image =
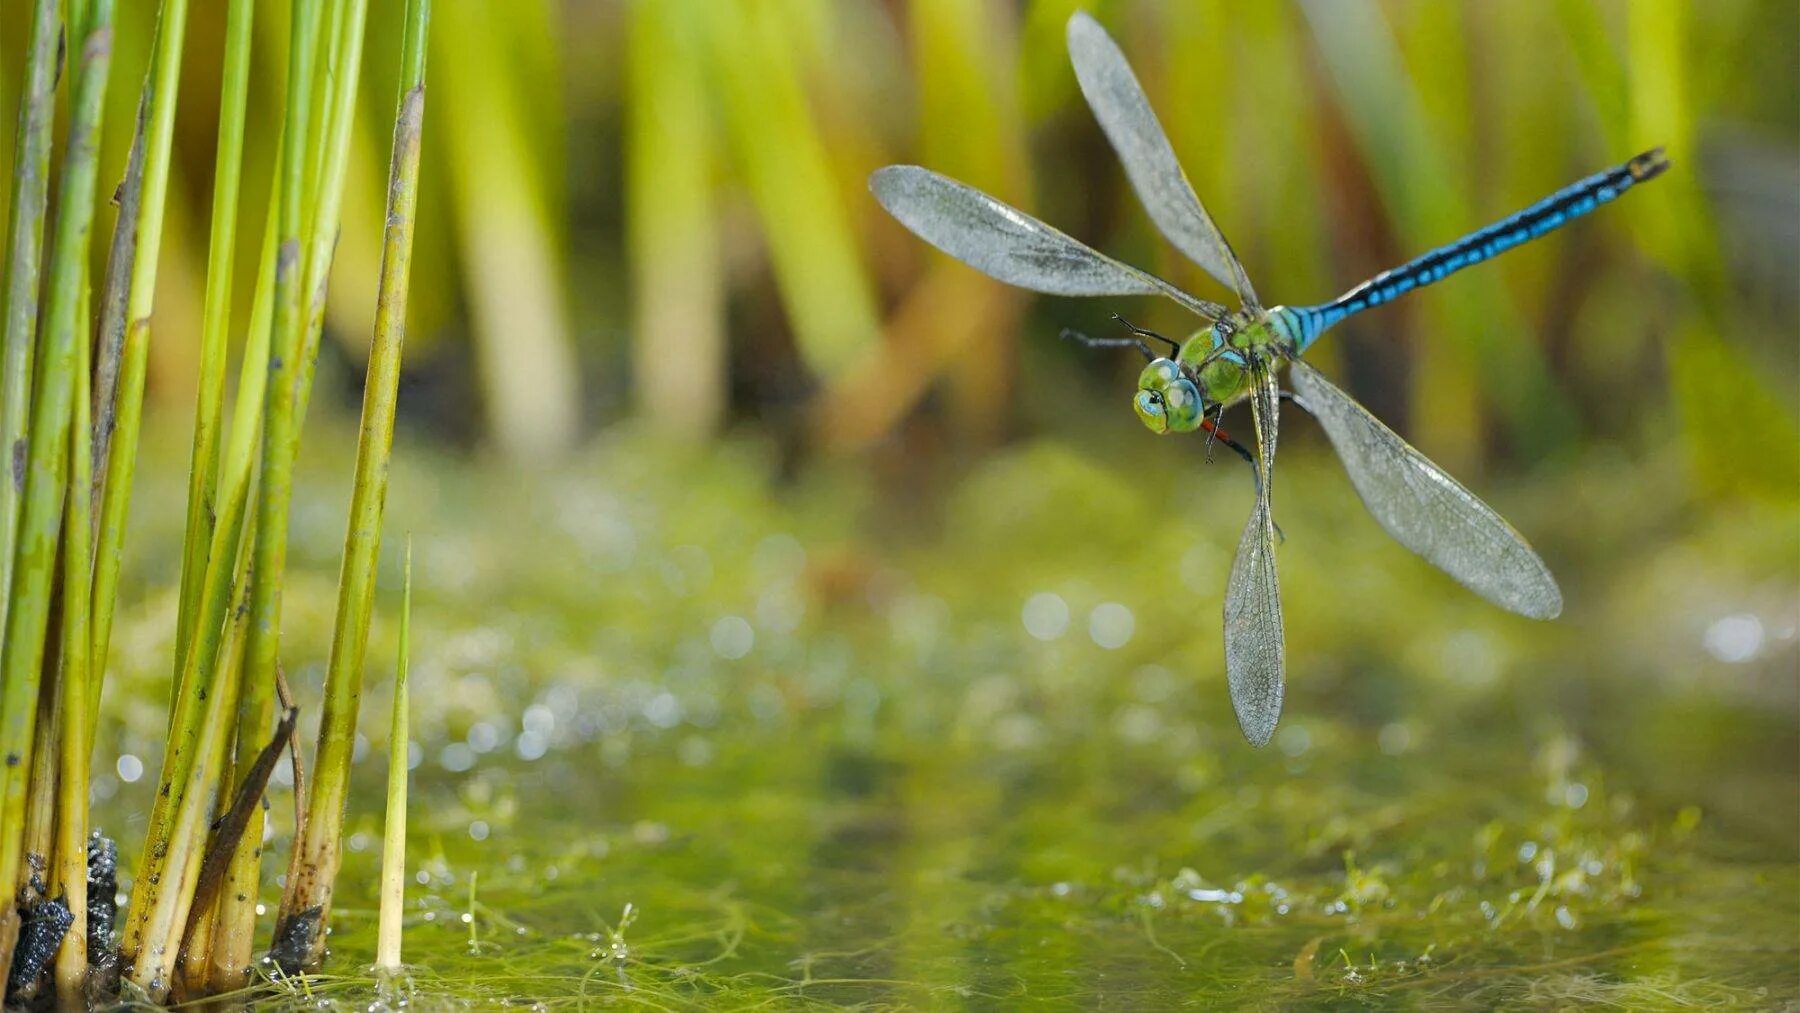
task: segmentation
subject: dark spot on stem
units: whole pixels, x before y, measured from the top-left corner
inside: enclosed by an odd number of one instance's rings
[[[318,930],[322,915],[322,907],[314,906],[285,919],[277,924],[269,955],[285,974],[292,975],[300,973],[304,966]]]
[[[87,843],[87,916],[88,957],[91,981],[100,994],[110,995],[117,972],[118,956],[114,928],[117,911],[117,847],[114,841],[95,831],[90,836]]]
[[[16,995],[30,991],[49,964],[73,922],[73,916],[63,898],[38,902],[25,907],[22,913],[20,933],[7,981],[9,994]]]

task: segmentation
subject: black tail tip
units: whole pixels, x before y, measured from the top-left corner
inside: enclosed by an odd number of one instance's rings
[[[1662,146],[1658,146],[1635,157],[1626,164],[1634,182],[1641,182],[1652,179],[1666,171],[1671,166]]]

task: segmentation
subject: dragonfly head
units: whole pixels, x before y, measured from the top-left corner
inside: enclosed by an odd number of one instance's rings
[[[1134,408],[1139,418],[1149,429],[1159,434],[1192,432],[1199,427],[1203,416],[1203,402],[1199,389],[1176,362],[1167,358],[1158,358],[1151,361],[1140,374],[1138,389],[1134,397]]]

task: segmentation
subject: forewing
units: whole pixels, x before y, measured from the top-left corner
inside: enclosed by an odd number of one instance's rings
[[[1228,582],[1224,612],[1224,634],[1228,682],[1241,730],[1252,745],[1260,747],[1269,742],[1281,713],[1284,691],[1284,634],[1278,579],[1274,554],[1275,533],[1270,499],[1272,468],[1278,433],[1278,400],[1274,377],[1266,367],[1256,366],[1252,405],[1259,446],[1256,505],[1242,534]]]
[[[1194,297],[1153,276],[1108,257],[1032,217],[980,191],[922,167],[901,165],[881,168],[870,176],[870,189],[884,208],[917,236],[951,256],[999,280],[1023,288],[1056,295],[1081,296],[1160,294],[1211,320],[1224,315],[1224,307]]]
[[[1109,139],[1148,214],[1169,241],[1221,283],[1233,289],[1247,307],[1261,306],[1241,264],[1193,191],[1144,92],[1120,49],[1099,23],[1083,11],[1071,16],[1067,29],[1069,52],[1080,86],[1101,127]]]
[[[1368,510],[1391,536],[1490,602],[1529,618],[1550,619],[1560,615],[1563,598],[1552,574],[1528,543],[1498,514],[1370,414],[1367,410],[1307,365],[1295,360],[1291,367],[1294,386],[1321,423]]]

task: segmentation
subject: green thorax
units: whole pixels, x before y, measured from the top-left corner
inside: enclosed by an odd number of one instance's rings
[[[1206,404],[1231,404],[1246,395],[1249,389],[1248,365],[1253,359],[1278,364],[1293,352],[1298,323],[1284,306],[1263,310],[1242,309],[1208,327],[1195,332],[1183,345],[1177,359],[1187,372],[1195,377]]]

